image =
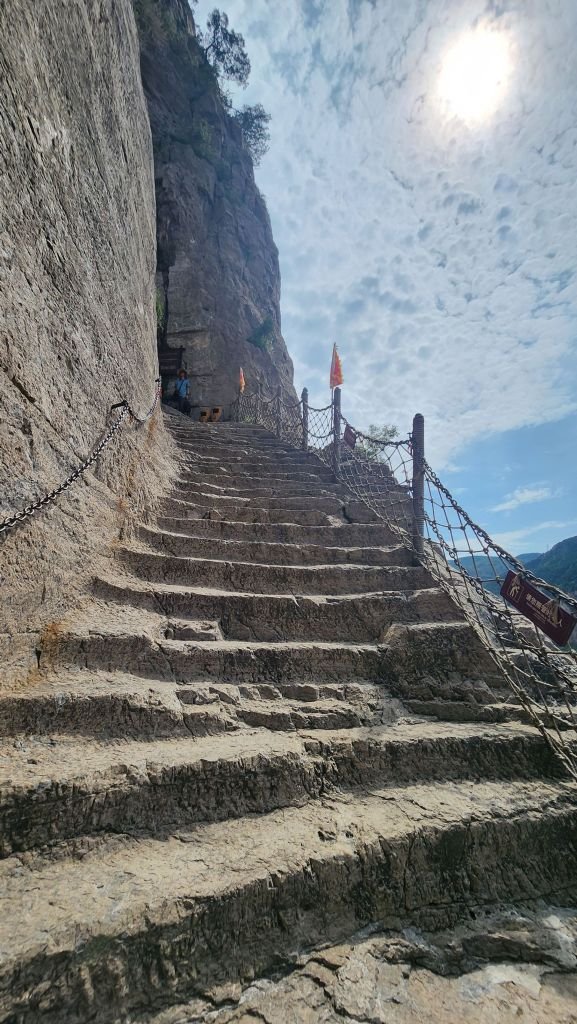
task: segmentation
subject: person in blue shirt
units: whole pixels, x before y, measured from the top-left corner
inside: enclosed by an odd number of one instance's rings
[[[173,402],[180,412],[187,414],[191,411],[190,401],[189,403],[190,386],[187,373],[184,369],[180,369],[175,384],[175,388],[173,396]]]

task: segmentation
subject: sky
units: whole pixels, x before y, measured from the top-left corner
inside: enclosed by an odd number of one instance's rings
[[[425,416],[427,459],[472,517],[513,553],[542,551],[577,530],[577,0],[282,0],[225,0],[231,26],[243,34],[253,67],[247,89],[233,91],[235,105],[261,102],[271,114],[271,147],[255,174],[267,202],[280,257],[282,330],[295,366],[296,390],[308,386],[312,404],[326,405],[332,344],[338,343],[344,374],[342,402],[346,418],[363,430],[371,424],[393,423],[406,436],[415,411]],[[201,28],[213,4],[200,1],[194,14]]]

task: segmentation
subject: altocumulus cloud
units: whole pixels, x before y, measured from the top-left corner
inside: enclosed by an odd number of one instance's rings
[[[549,486],[542,486],[540,487],[531,487],[517,488],[510,494],[506,496],[504,501],[491,509],[492,512],[510,511],[514,510],[523,505],[530,504],[557,497],[559,492],[553,492]]]
[[[439,466],[446,465],[464,445],[489,434],[556,420],[576,409],[577,265],[574,246],[577,224],[575,82],[577,78],[577,3],[561,0],[370,0],[228,0],[224,5],[234,27],[244,33],[253,66],[250,86],[237,102],[263,102],[272,114],[272,145],[256,175],[268,202],[281,260],[283,328],[295,365],[298,386],[308,384],[313,402],[325,405],[328,394],[328,367],[333,340],[339,344],[345,372],[344,407],[348,418],[365,427],[371,422],[396,422],[404,432],[417,409],[426,415],[429,457]],[[513,65],[507,92],[492,117],[472,125],[453,117],[439,99],[438,84],[443,58],[460,34],[481,23],[507,35]],[[196,12],[201,21],[212,5],[203,2]]]

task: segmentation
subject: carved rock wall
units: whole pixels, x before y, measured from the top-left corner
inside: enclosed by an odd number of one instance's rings
[[[229,405],[238,392],[239,366],[243,367],[248,388],[260,379],[269,393],[280,383],[292,393],[293,367],[280,331],[280,267],[265,203],[255,183],[251,158],[242,144],[241,130],[223,105],[216,79],[197,42],[192,15],[183,0],[137,0],[136,7],[140,30],[142,79],[148,104],[154,149],[157,214],[158,267],[157,283],[159,308],[164,322],[163,342],[174,348],[183,347],[194,406]],[[262,348],[248,341],[260,332]]]
[[[157,368],[154,299],[155,245],[155,203],[150,132],[139,72],[138,41],[131,0],[44,0],[9,0],[0,6],[0,382],[0,520],[34,500],[63,480],[93,445],[108,421],[109,406],[125,396],[138,412],[150,407]],[[131,511],[154,498],[169,467],[169,445],[159,419],[153,427],[124,429],[116,449],[51,509],[0,541],[1,610],[0,615],[0,653],[5,665],[4,682],[12,676],[6,667],[9,655],[21,671],[32,662],[39,630],[53,628],[87,581],[96,558],[107,550]]]

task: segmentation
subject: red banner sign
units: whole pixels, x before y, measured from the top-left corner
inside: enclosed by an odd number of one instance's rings
[[[345,428],[343,436],[343,440],[350,448],[354,448],[356,443],[357,436],[355,432],[352,427],[347,424]]]
[[[559,602],[548,597],[531,584],[520,575],[510,570],[501,588],[501,595],[548,636],[560,646],[567,644],[577,623],[577,618],[560,607]]]

